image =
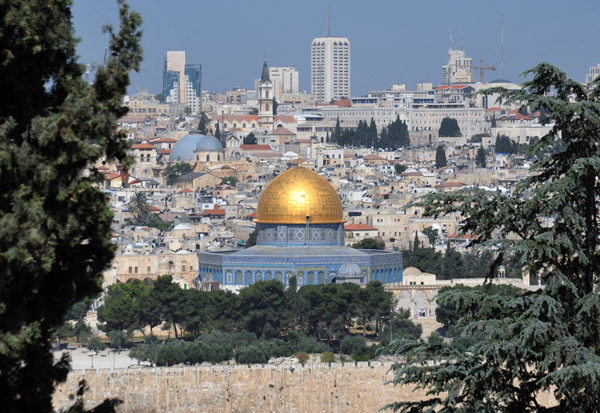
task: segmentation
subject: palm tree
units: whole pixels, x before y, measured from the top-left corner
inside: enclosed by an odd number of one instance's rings
[[[149,216],[151,212],[148,203],[147,198],[145,194],[141,192],[136,192],[127,205],[128,209],[132,216],[134,223],[137,224],[145,222]]]

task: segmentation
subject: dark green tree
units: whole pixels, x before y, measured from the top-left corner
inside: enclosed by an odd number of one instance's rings
[[[463,277],[465,273],[464,263],[463,261],[462,254],[455,249],[450,246],[450,242],[447,242],[447,246],[446,251],[442,260],[442,268],[439,274],[438,278],[443,280],[459,278]]]
[[[497,127],[497,123],[495,115],[494,114],[491,120],[491,126],[492,128],[496,128]]]
[[[480,146],[477,152],[476,162],[477,166],[481,168],[485,168],[487,166],[486,159],[486,153],[483,147],[484,146]]]
[[[403,164],[396,163],[394,166],[396,174],[401,174],[408,169],[406,165],[401,165]]]
[[[600,373],[600,297],[597,292],[600,270],[598,207],[600,186],[600,88],[589,91],[550,64],[543,63],[524,74],[533,76],[518,90],[491,89],[486,93],[499,93],[503,102],[525,106],[533,110],[547,108],[553,121],[552,129],[535,146],[540,149],[561,148],[535,161],[527,178],[520,182],[510,197],[499,193],[470,188],[445,195],[430,195],[422,203],[431,215],[458,213],[464,216],[462,230],[476,236],[475,244],[498,245],[497,238],[510,240],[499,245],[491,276],[500,262],[512,257],[532,276],[540,276],[545,284],[542,290],[519,293],[513,297],[501,297],[488,293],[486,288],[473,292],[451,292],[459,314],[467,310],[469,315],[459,318],[463,336],[478,333],[482,337],[464,351],[419,343],[401,344],[395,349],[407,359],[395,367],[395,382],[422,385],[432,397],[422,402],[398,402],[393,406],[400,411],[464,411],[466,406],[473,411],[515,412],[598,411],[600,394],[597,390]],[[541,392],[551,392],[556,399],[556,407],[543,407],[536,399]]]
[[[442,120],[440,127],[439,132],[438,131],[440,137],[461,137],[462,135],[456,119],[447,117]]]
[[[428,240],[431,247],[434,247],[436,242],[439,237],[439,230],[430,226],[431,227],[424,228],[422,232],[423,234],[427,236]]]
[[[332,142],[338,143],[338,141],[341,137],[342,133],[341,134],[341,129],[339,117],[338,117],[336,121],[336,123],[331,139]]]
[[[389,316],[394,307],[394,297],[392,293],[384,290],[383,285],[380,281],[370,281],[365,288],[360,290],[358,300],[358,314],[362,319],[365,326],[363,329],[363,335],[366,335],[366,323],[371,321],[375,321],[375,333],[378,334],[381,320],[383,316]]]
[[[243,314],[243,323],[246,331],[254,333],[258,338],[267,339],[280,336],[282,327],[286,322],[288,317],[283,284],[277,280],[271,280],[269,281],[259,281],[247,288],[241,290],[239,296],[239,309],[241,314]]]
[[[170,164],[163,170],[163,175],[166,179],[167,185],[174,185],[177,179],[182,176],[188,173],[193,172],[193,167],[191,164],[184,162],[180,162],[176,163]]]
[[[257,139],[255,135],[251,132],[249,134],[245,136],[243,140],[243,144],[252,145],[257,144]]]
[[[134,224],[143,224],[149,217],[151,213],[146,194],[143,192],[135,192],[134,196],[130,200],[127,205],[128,210],[132,216]]]
[[[207,128],[208,119],[205,113],[206,112],[201,112],[201,114],[198,126],[198,131],[203,134],[207,134],[208,129]]]
[[[353,244],[352,243],[352,248],[359,249],[371,249],[384,250],[385,248],[385,242],[379,239],[371,238],[365,238]]]
[[[366,139],[365,146],[370,147],[378,147],[378,137],[377,128],[373,118],[372,117],[367,131],[367,135]]]
[[[518,144],[510,139],[508,136],[502,135],[498,135],[496,139],[494,152],[497,153],[513,154],[518,152]]]
[[[435,165],[438,169],[447,165],[446,154],[443,145],[439,145],[437,148],[436,152],[436,156]]]
[[[217,123],[214,135],[217,139],[221,140],[221,135],[220,126],[218,122]]]
[[[256,245],[256,241],[257,235],[256,230],[255,230],[250,233],[246,242],[246,247],[251,247]]]
[[[230,177],[226,177],[222,178],[221,182],[224,184],[227,184],[231,186],[236,186],[238,182],[238,180],[237,178],[233,176],[228,176]]]
[[[116,120],[128,112],[120,103],[129,83],[128,72],[138,68],[141,60],[139,15],[130,12],[125,2],[120,2],[120,30],[117,34],[109,27],[105,28],[110,42],[106,62],[97,69],[94,84],[89,86],[83,77],[85,68],[77,59],[70,0],[41,3],[28,0],[6,0],[1,3],[0,36],[0,84],[3,96],[0,100],[0,182],[2,187],[0,253],[1,281],[0,286],[0,397],[5,412],[48,412],[53,410],[51,401],[55,383],[65,381],[69,368],[69,358],[66,354],[56,362],[50,352],[52,330],[61,326],[66,312],[76,302],[99,293],[103,271],[113,258],[114,248],[110,240],[112,216],[104,195],[99,189],[103,177],[93,166],[99,159],[118,160],[128,167],[127,144],[123,133],[116,133]]]

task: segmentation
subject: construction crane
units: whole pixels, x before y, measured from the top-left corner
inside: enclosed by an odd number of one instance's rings
[[[484,81],[484,71],[487,70],[491,70],[495,71],[497,67],[493,66],[485,67],[484,64],[483,59],[480,59],[480,65],[478,66],[471,66],[472,69],[479,69],[480,71],[480,81],[483,85]]]

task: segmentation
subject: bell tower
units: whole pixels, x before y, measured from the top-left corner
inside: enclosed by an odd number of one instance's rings
[[[261,131],[273,131],[274,116],[273,109],[274,92],[273,83],[270,78],[269,71],[266,59],[265,58],[263,65],[261,78],[258,85],[259,93],[258,99],[259,105],[258,124]]]

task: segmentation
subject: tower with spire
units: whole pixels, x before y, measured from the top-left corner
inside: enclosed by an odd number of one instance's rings
[[[273,108],[274,94],[273,83],[270,79],[268,65],[265,58],[263,65],[262,74],[258,86],[258,101],[259,105],[258,124],[261,131],[272,131],[274,122],[274,112]]]

